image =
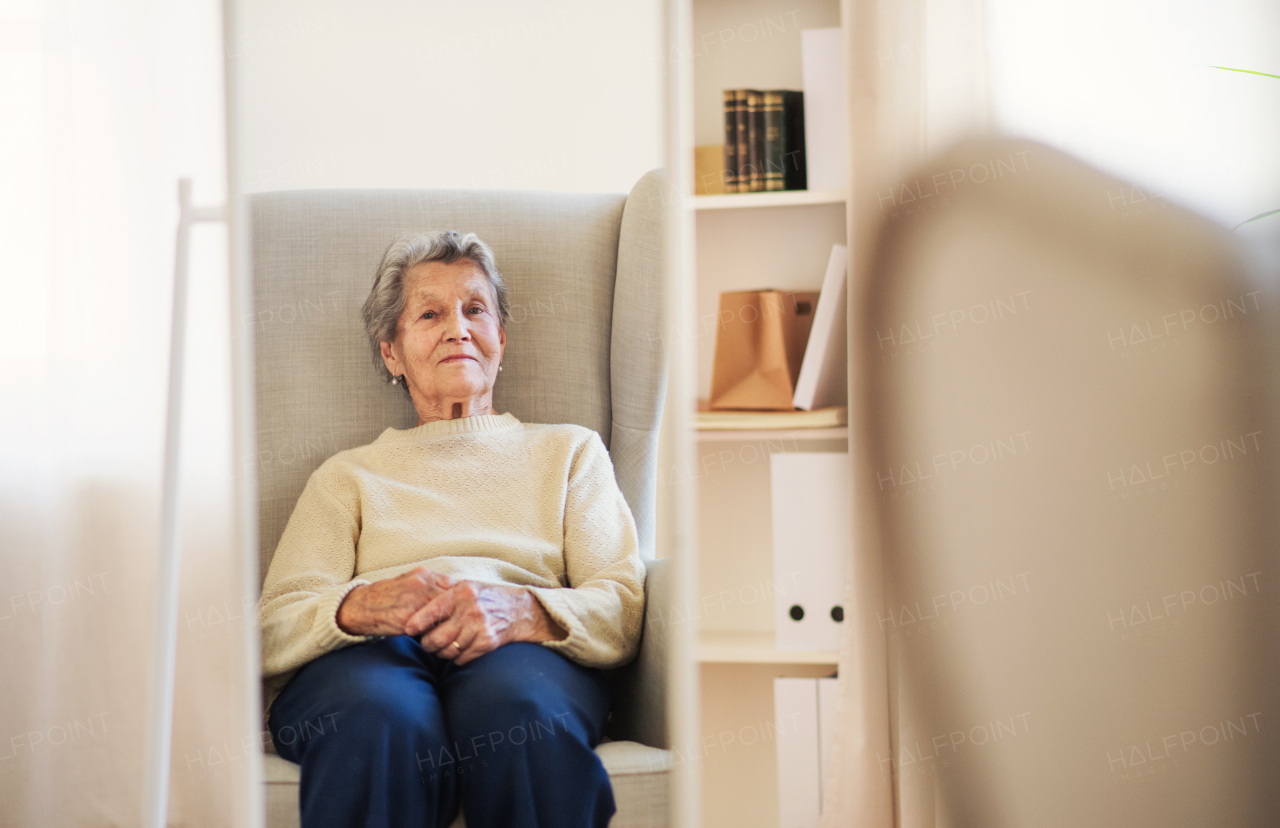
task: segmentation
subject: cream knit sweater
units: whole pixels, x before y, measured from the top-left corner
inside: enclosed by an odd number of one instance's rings
[[[357,586],[398,575],[420,565],[456,578],[527,587],[569,637],[542,644],[585,666],[613,667],[631,660],[638,647],[644,606],[643,573],[633,518],[615,480],[610,458],[596,432],[579,426],[523,424],[510,414],[435,421],[407,430],[387,428],[372,444],[334,454],[312,474],[293,512],[271,562],[261,597],[262,653],[269,703],[299,667],[327,652],[371,639],[347,634],[336,625],[336,612],[345,595]]]

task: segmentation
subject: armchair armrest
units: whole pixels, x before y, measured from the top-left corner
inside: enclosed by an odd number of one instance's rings
[[[670,559],[646,559],[646,599],[645,620],[639,653],[635,659],[622,667],[607,672],[613,696],[613,708],[607,728],[608,738],[618,741],[628,740],[659,748],[668,748],[666,697],[669,608],[674,605],[674,568]]]

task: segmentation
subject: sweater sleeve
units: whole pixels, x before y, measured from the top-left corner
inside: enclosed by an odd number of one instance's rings
[[[560,588],[528,587],[553,619],[569,633],[565,640],[542,642],[546,646],[585,666],[604,668],[619,666],[636,656],[644,614],[644,567],[639,555],[638,537],[630,509],[617,485],[611,460],[599,436],[593,432],[589,440],[577,450],[571,466],[564,513],[564,556],[568,586]]]
[[[263,673],[268,678],[292,671],[327,652],[367,640],[371,637],[350,635],[337,626],[336,615],[339,605],[351,590],[369,581],[354,578],[357,540],[359,536],[358,506],[355,489],[336,481],[337,495],[322,480],[332,474],[324,465],[312,475],[298,501],[274,554],[263,588],[260,609]]]

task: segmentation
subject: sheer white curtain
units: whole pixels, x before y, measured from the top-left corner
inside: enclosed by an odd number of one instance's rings
[[[0,4],[0,374],[0,585],[0,728],[0,824],[20,826],[137,824],[141,822],[147,692],[153,613],[178,177],[193,178],[197,203],[222,202],[226,195],[221,8],[217,0],[27,2]],[[234,549],[226,231],[221,225],[199,225],[193,232],[183,480],[184,546],[170,825],[254,824],[250,785],[258,724],[247,693],[249,665],[240,555]]]

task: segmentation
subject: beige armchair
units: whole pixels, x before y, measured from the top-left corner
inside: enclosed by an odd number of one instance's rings
[[[663,174],[658,170],[645,175],[627,196],[486,191],[412,190],[299,191],[259,194],[251,198],[258,429],[261,578],[308,476],[328,455],[372,441],[385,427],[411,427],[416,416],[403,390],[381,383],[372,365],[358,314],[380,256],[392,237],[406,231],[444,228],[475,232],[492,247],[509,288],[512,315],[503,373],[495,388],[494,407],[528,422],[574,423],[595,429],[611,452],[618,482],[634,514],[646,562],[648,606],[667,604],[673,570],[653,558],[658,428],[665,390],[666,357],[661,334]],[[666,649],[663,625],[646,623],[639,658],[609,675],[616,700],[600,755],[611,779],[618,808],[614,828],[658,828],[667,824],[669,756],[664,696]],[[298,767],[273,754],[266,757],[267,823],[270,828],[298,826]]]

